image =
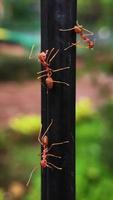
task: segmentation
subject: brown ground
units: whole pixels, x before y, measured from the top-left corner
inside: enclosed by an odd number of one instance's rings
[[[81,99],[79,98],[89,97],[91,99],[94,106],[95,107],[99,106],[109,98],[107,97],[113,97],[113,77],[111,76],[107,76],[105,73],[101,72],[97,72],[94,74],[89,74],[85,75],[77,81],[76,94],[76,99],[77,101]]]
[[[14,82],[0,83],[0,127],[2,124],[2,126],[6,125],[9,119],[16,116],[16,115],[29,114],[40,114],[40,83],[39,85],[37,81],[28,81],[30,82],[18,83]]]

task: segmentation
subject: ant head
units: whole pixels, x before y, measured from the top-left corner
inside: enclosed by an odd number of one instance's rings
[[[46,80],[46,84],[48,89],[52,89],[53,87],[53,79],[51,77],[47,77]]]
[[[81,25],[77,26],[75,26],[74,29],[75,33],[79,33],[78,34],[82,32],[83,30],[82,31],[83,26]]]
[[[47,166],[47,161],[45,160],[41,160],[40,164],[42,168],[46,168]]]
[[[42,52],[38,54],[38,59],[41,63],[45,61],[47,56],[47,53],[43,52]]]
[[[44,145],[46,145],[47,147],[48,143],[48,137],[45,135],[42,139],[43,146]]]

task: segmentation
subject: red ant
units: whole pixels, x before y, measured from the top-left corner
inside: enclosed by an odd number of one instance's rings
[[[53,123],[53,119],[52,118],[51,122],[46,130],[42,136],[41,138],[41,131],[38,138],[39,143],[42,145],[43,149],[42,155],[42,159],[40,163],[42,168],[46,168],[47,167],[51,168],[53,167],[59,170],[62,170],[62,168],[58,167],[55,165],[47,161],[47,157],[52,156],[50,157],[60,158],[62,157],[58,156],[48,153],[53,147],[54,146],[65,144],[70,142],[68,141],[67,141],[56,143],[51,144],[49,148],[48,147],[48,138],[46,134],[49,130]]]
[[[42,168],[43,169],[47,167],[52,169],[55,168],[58,170],[62,170],[62,168],[57,166],[50,162],[48,162],[47,158],[49,157],[53,157],[61,159],[63,157],[59,156],[49,153],[48,152],[55,146],[65,144],[70,142],[68,141],[67,141],[56,143],[51,144],[49,148],[48,145],[48,136],[46,135],[53,123],[53,119],[52,118],[51,122],[42,136],[41,135],[41,130],[38,137],[39,144],[40,143],[43,148],[42,155],[41,153],[42,157],[42,161],[41,159],[40,164]],[[32,176],[34,172],[35,170],[36,172],[37,167],[35,167],[32,171],[30,175],[29,179],[26,185],[28,186],[30,182]]]
[[[78,25],[76,25],[72,28],[66,29],[58,29],[61,31],[69,31],[74,30],[74,32],[80,35],[81,39],[82,39],[86,42],[88,46],[85,48],[93,49],[95,42],[89,39],[88,36],[93,36],[94,34],[94,33],[86,29],[81,25],[79,25],[78,20],[76,24]],[[68,47],[63,50],[66,50],[71,47],[77,45],[77,43],[71,43],[73,44]],[[84,31],[88,33],[86,34],[84,34]],[[81,47],[82,46],[78,45],[79,46]]]
[[[52,89],[53,87],[53,83],[57,83],[64,84],[67,86],[68,86],[70,85],[65,82],[59,81],[54,81],[52,77],[51,77],[54,72],[62,71],[66,69],[68,69],[71,67],[58,68],[60,69],[52,70],[52,67],[51,69],[50,64],[57,54],[58,54],[59,50],[59,48],[53,55],[52,54],[53,53],[55,49],[53,47],[48,54],[48,50],[47,50],[44,52],[42,52],[38,54],[38,58],[39,62],[43,65],[44,68],[45,69],[37,73],[38,75],[41,74],[45,73],[45,74],[38,77],[37,79],[39,79],[45,77],[46,77],[45,81],[48,89]],[[31,54],[33,50],[34,47],[32,47],[31,52],[29,58],[31,58]],[[51,54],[52,55],[52,56],[51,58]]]

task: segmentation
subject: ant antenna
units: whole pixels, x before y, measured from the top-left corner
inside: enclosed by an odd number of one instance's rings
[[[75,43],[73,43],[64,49],[64,51],[65,51],[70,48],[74,46],[76,46],[81,42],[79,41]]]
[[[54,48],[52,48],[47,57],[46,63],[47,61],[48,63],[48,61],[50,57],[50,56],[54,50]]]
[[[29,55],[29,59],[32,59],[38,56],[34,55],[36,56],[32,56],[33,51],[35,46],[35,44],[33,44]]]
[[[67,29],[59,29],[59,31],[70,31],[75,29],[75,27]]]
[[[59,52],[59,48],[49,61],[49,65],[51,62],[55,57],[58,53]]]
[[[37,169],[39,167],[34,167],[36,168],[33,168],[31,172],[28,180],[26,184],[27,188],[31,180],[33,174]]]
[[[51,123],[50,123],[42,137],[43,138],[49,130],[53,123],[53,119],[51,119]]]

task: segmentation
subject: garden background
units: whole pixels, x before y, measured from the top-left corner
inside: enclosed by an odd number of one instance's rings
[[[40,127],[40,83],[37,79],[36,73],[40,70],[40,66],[36,58],[29,60],[29,55],[32,45],[36,43],[34,54],[40,51],[40,1],[36,0],[7,0],[0,0],[0,173],[0,200],[30,200],[35,199],[40,200],[40,170],[39,159],[40,147],[37,140]],[[112,37],[113,27],[112,16],[113,0],[100,0],[90,1],[78,0],[77,7],[78,12],[77,17],[79,23],[89,30],[94,32],[95,48],[92,50],[77,47],[77,60],[76,95],[76,131],[77,135],[76,150],[76,170],[77,200],[113,200],[113,122],[113,41]],[[31,170],[38,165],[38,170],[33,176],[31,181],[29,187],[26,187],[26,183],[29,177]]]

